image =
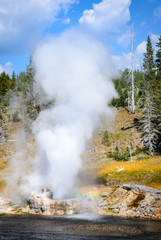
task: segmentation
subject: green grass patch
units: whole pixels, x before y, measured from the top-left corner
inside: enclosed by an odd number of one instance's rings
[[[136,182],[142,184],[148,185],[152,182],[157,184],[160,185],[161,181],[161,171],[156,172],[154,173],[146,171],[123,171],[118,173],[114,172],[113,172],[102,175],[102,181],[108,183],[110,183],[109,182],[114,184],[130,182]]]
[[[137,160],[143,160],[150,159],[150,157],[148,156],[139,156],[138,155]]]
[[[2,212],[1,214],[0,212],[0,216],[7,215],[8,215],[8,213]]]
[[[4,189],[6,186],[6,182],[4,180],[0,180],[0,190]]]

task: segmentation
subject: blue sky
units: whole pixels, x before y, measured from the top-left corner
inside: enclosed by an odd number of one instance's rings
[[[81,28],[92,33],[95,36],[101,40],[104,44],[108,44],[109,51],[115,65],[119,68],[130,67],[130,53],[131,29],[132,23],[134,26],[134,48],[135,58],[134,62],[135,68],[138,68],[143,57],[146,45],[147,36],[150,36],[154,45],[159,35],[161,35],[161,0],[77,0],[0,0],[0,72],[5,71],[11,74],[13,70],[17,73],[26,69],[26,65],[28,64],[30,54],[41,40],[50,34],[61,34],[63,31],[72,27]]]

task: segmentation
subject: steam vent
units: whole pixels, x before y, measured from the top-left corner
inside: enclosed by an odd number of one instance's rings
[[[92,212],[92,208],[93,204],[91,204],[87,203],[87,200],[83,200],[78,198],[66,199],[60,200],[56,200],[52,199],[53,194],[48,189],[44,188],[42,193],[38,194],[36,193],[32,193],[28,201],[30,209],[30,211],[28,212],[35,214],[35,213],[39,214],[52,215],[70,215],[85,212]]]

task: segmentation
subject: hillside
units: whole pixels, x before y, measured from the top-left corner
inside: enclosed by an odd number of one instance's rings
[[[141,117],[141,111],[137,108],[135,114],[129,114],[124,108],[120,108],[116,116],[115,123],[113,126],[112,130],[105,127],[102,132],[97,132],[94,137],[91,146],[87,152],[83,155],[84,163],[84,171],[87,173],[82,175],[88,180],[91,180],[92,176],[95,175],[98,183],[106,183],[109,185],[118,185],[126,182],[130,182],[142,184],[160,189],[161,189],[161,156],[159,155],[149,156],[144,149],[141,141],[140,140],[141,132],[138,131],[137,126],[126,130],[120,130],[123,128],[133,126],[134,119]],[[119,149],[117,148],[121,149],[119,155],[122,160],[114,159],[114,153],[112,158],[111,152],[115,153]],[[107,143],[102,143],[106,133],[107,128],[109,134]],[[127,157],[129,153],[131,149],[131,156]],[[129,150],[129,145],[131,147]]]
[[[105,183],[111,186],[114,186],[129,182],[145,185],[161,189],[161,156],[158,155],[150,156],[145,152],[142,144],[140,141],[140,131],[139,133],[136,126],[126,130],[121,130],[122,127],[126,128],[127,127],[133,126],[134,118],[138,118],[142,115],[139,109],[137,109],[135,114],[129,114],[124,108],[120,108],[117,113],[115,122],[110,125],[108,121],[102,120],[101,128],[96,131],[92,140],[88,143],[86,152],[82,155],[83,163],[83,167],[80,172],[79,175],[83,183]],[[9,128],[9,133],[8,140],[15,140],[2,143],[0,145],[0,168],[1,173],[0,188],[3,190],[5,183],[2,175],[3,169],[7,169],[10,164],[10,158],[15,155],[17,146],[16,145],[16,133],[21,127],[21,123],[13,123]],[[25,149],[24,155],[25,159],[30,159],[29,156],[35,154],[35,144],[33,147],[34,140],[31,138],[20,144],[24,151]],[[116,151],[120,151],[119,153],[121,156],[122,160],[113,158]],[[131,146],[131,158],[129,155],[129,146]],[[5,171],[6,176],[7,171]]]

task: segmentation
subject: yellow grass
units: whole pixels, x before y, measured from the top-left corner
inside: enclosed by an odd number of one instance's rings
[[[158,157],[153,157],[148,159],[133,161],[135,162],[115,162],[97,167],[96,170],[96,174],[98,179],[103,180],[101,181],[114,184],[118,184],[127,182],[131,182],[139,184],[142,184],[160,189],[161,189],[161,156],[156,156]],[[119,172],[117,172],[117,167],[119,168],[123,168],[123,170]]]
[[[119,168],[123,167],[124,169],[124,171],[141,171],[154,173],[155,172],[161,171],[161,156],[157,156],[159,157],[154,157],[149,159],[139,160],[132,162],[116,162],[101,166],[98,166],[98,170],[97,172],[98,176],[99,176],[110,173],[115,172],[116,172],[118,166]]]

